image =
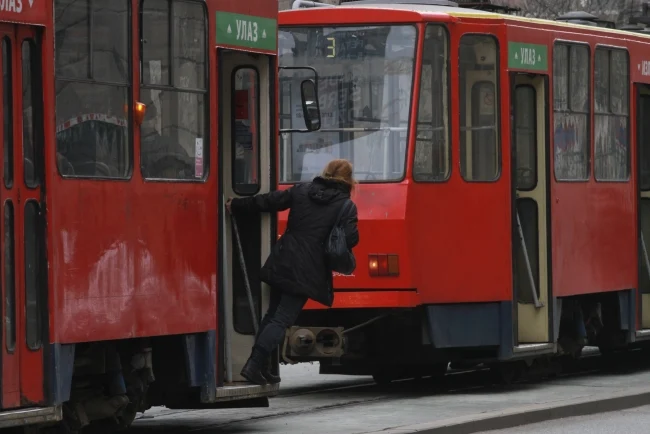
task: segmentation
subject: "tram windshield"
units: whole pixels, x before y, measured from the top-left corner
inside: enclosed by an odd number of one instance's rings
[[[401,180],[404,174],[409,115],[412,91],[416,37],[416,28],[410,25],[387,26],[282,28],[279,34],[280,67],[313,67],[317,72],[321,127],[318,131],[307,133],[284,133],[281,138],[281,183],[309,182],[331,159],[345,158],[353,163],[357,180],[361,182],[394,181]],[[294,70],[282,70],[280,77],[281,107],[281,129],[304,128],[301,109],[300,83],[305,74]]]

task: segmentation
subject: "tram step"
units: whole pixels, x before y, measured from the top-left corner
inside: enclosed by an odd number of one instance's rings
[[[53,406],[55,407],[33,408],[27,408],[3,411],[0,412],[0,428],[7,428],[28,425],[60,421],[62,418],[62,411],[60,406]]]

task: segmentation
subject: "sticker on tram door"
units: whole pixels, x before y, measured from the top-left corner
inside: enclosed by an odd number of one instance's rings
[[[195,178],[202,178],[203,174],[203,138],[196,138],[195,143]]]

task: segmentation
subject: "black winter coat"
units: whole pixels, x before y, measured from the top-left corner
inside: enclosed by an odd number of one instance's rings
[[[245,212],[276,212],[290,209],[286,231],[274,246],[269,257],[261,270],[261,280],[279,290],[298,295],[302,295],[330,307],[333,303],[332,274],[325,261],[325,243],[345,202],[350,196],[350,188],[345,184],[316,176],[313,182],[298,184],[284,191],[276,191],[247,198],[237,198],[232,200],[231,209],[234,214]],[[358,217],[356,205],[352,205],[343,217],[348,248],[352,249],[358,244],[359,238],[357,225]]]

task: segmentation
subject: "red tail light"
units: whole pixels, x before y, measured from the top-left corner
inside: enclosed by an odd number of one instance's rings
[[[371,276],[390,276],[394,277],[399,275],[399,266],[398,255],[392,254],[371,254],[369,257],[369,272]]]

